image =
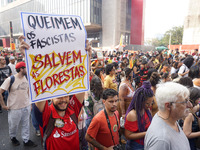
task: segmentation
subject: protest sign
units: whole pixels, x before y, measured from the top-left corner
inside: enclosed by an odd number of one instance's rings
[[[23,32],[26,39],[24,40],[30,45],[30,49],[25,51],[25,56],[29,85],[30,101],[35,102],[50,99],[55,97],[59,97],[78,93],[88,91],[89,87],[89,69],[87,52],[85,51],[86,31],[82,21],[79,16],[69,15],[61,15],[47,14],[33,13],[21,12],[21,17]]]
[[[98,60],[103,60],[104,56],[103,58],[103,54],[102,51],[95,51],[97,52],[97,56]]]

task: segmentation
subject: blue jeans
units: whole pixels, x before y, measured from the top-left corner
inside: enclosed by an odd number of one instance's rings
[[[79,138],[80,146],[80,150],[88,150],[88,144],[85,138],[86,131],[86,127],[84,127],[84,128],[79,130]]]
[[[126,144],[126,150],[144,150],[144,145],[142,145],[132,140],[128,140]]]
[[[39,124],[36,119],[34,111],[34,105],[36,104],[32,104],[31,116],[33,127],[34,125],[35,130],[39,130]]]
[[[194,138],[190,139],[189,138],[189,142],[191,150],[197,150],[196,145],[196,139]]]

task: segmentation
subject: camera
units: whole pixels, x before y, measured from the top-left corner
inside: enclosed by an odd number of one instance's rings
[[[122,146],[119,144],[117,146],[116,144],[113,148],[113,150],[123,150]]]

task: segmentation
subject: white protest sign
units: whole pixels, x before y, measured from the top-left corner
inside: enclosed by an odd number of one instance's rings
[[[103,58],[103,54],[102,51],[96,51],[97,53],[97,57],[99,60],[103,60],[104,56]]]
[[[30,45],[30,49],[25,51],[25,57],[27,69],[27,74],[29,83],[30,99],[33,103],[34,102],[50,99],[55,97],[59,97],[78,93],[88,91],[89,87],[89,69],[87,52],[85,51],[86,31],[82,21],[79,16],[69,15],[61,15],[47,14],[33,13],[21,12],[21,18],[24,36],[26,37],[25,41]]]

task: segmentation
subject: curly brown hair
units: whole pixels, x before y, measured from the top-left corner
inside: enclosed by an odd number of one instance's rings
[[[161,78],[159,74],[160,73],[155,72],[154,71],[151,75],[149,80],[152,86],[156,86],[160,80]]]
[[[96,97],[100,99],[102,97],[103,89],[102,85],[101,80],[98,76],[95,75],[95,77],[94,75],[90,83],[90,90],[94,95]]]

